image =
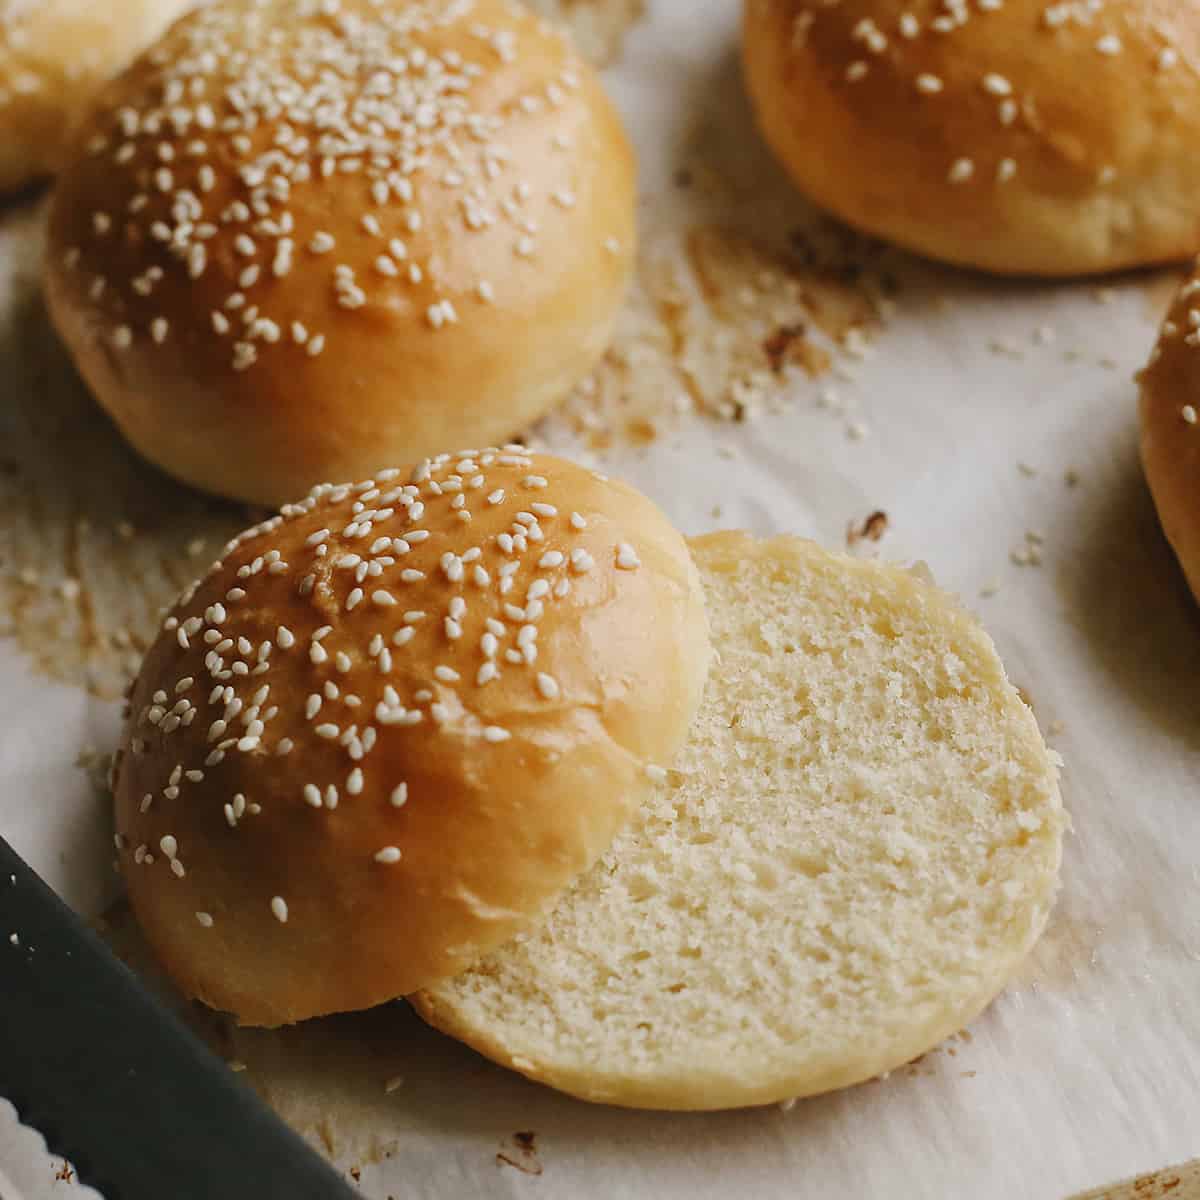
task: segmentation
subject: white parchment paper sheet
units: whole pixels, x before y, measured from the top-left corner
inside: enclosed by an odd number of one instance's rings
[[[646,488],[689,533],[724,524],[804,534],[840,546],[848,520],[882,508],[891,519],[882,554],[928,562],[936,577],[979,611],[1067,764],[1063,789],[1076,826],[1067,848],[1062,899],[1024,976],[959,1040],[885,1080],[781,1109],[679,1117],[587,1107],[502,1071],[427,1030],[402,1007],[288,1034],[234,1039],[250,1079],[346,1168],[359,1168],[364,1196],[443,1199],[468,1195],[603,1198],[858,1196],[1048,1198],[1200,1154],[1200,878],[1200,621],[1158,529],[1137,462],[1133,372],[1146,359],[1165,294],[1161,278],[1133,277],[1097,287],[996,283],[896,258],[899,307],[842,390],[851,393],[868,436],[855,440],[814,401],[819,386],[798,379],[792,407],[743,426],[687,420],[646,448],[611,453],[608,466]],[[606,78],[630,122],[641,160],[647,225],[692,220],[705,202],[673,185],[673,170],[702,110],[729,136],[717,170],[762,173],[746,200],[767,212],[801,204],[765,157],[736,84],[737,4],[655,0]],[[38,674],[12,644],[0,643],[0,829],[81,910],[96,913],[113,893],[106,814],[74,760],[82,744],[111,745],[117,721],[115,706]],[[0,1167],[17,1181],[55,1168],[0,1110]],[[1040,568],[1010,563],[1030,530],[1043,538]],[[522,1130],[536,1132],[532,1152],[511,1141]]]

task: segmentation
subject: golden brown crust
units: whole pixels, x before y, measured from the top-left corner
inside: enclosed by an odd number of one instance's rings
[[[744,51],[747,82],[766,138],[803,191],[843,220],[935,258],[1006,274],[1072,275],[1180,259],[1194,252],[1200,237],[1200,176],[1190,149],[1200,131],[1200,4],[1195,0],[1112,0],[1094,12],[1083,4],[1012,0],[994,6],[941,4],[940,0],[745,0]]]
[[[1141,459],[1164,532],[1174,549],[1194,595],[1200,600],[1200,397],[1200,270],[1183,284],[1165,320],[1148,367],[1140,374]]]
[[[52,219],[46,283],[52,315],[87,382],[135,446],[164,469],[197,486],[257,502],[281,503],[322,480],[362,477],[378,467],[461,445],[504,441],[544,413],[600,357],[623,293],[634,246],[634,162],[618,118],[593,72],[551,28],[506,0],[430,0],[417,4],[341,0],[337,17],[321,16],[302,0],[274,0],[249,12],[248,0],[222,0],[182,22],[109,91],[84,141],[93,147],[61,178]],[[295,64],[324,54],[344,56],[347,79],[323,108]],[[192,122],[178,135],[153,123],[165,89],[183,89]],[[256,127],[223,132],[198,127],[206,102],[221,121],[247,102]],[[290,81],[314,116],[289,110],[287,122],[268,112]],[[193,62],[208,48],[222,58],[192,99]],[[137,136],[127,139],[119,128],[129,108],[141,114]],[[250,67],[228,66],[234,48],[248,50]],[[286,35],[286,70],[268,41]]]
[[[74,129],[83,118],[97,88],[192,4],[194,0],[113,0],[101,5],[82,0],[0,0],[0,192],[10,191],[59,169],[64,163]]]
[[[608,845],[647,787],[645,766],[668,759],[681,744],[708,671],[708,634],[698,581],[683,539],[640,493],[563,461],[515,451],[444,462],[418,487],[423,513],[395,496],[408,475],[326,493],[241,538],[167,621],[135,684],[115,785],[120,860],[132,904],[150,942],[182,990],[251,1024],[273,1025],[383,1002],[459,970],[538,916]],[[353,528],[353,504],[396,511],[375,516],[367,534]],[[426,529],[402,554],[388,540]]]

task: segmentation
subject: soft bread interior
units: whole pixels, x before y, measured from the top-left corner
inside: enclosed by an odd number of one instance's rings
[[[648,1107],[704,1109],[763,1103],[851,1084],[900,1065],[965,1025],[1000,990],[1043,929],[1055,893],[1064,820],[1052,758],[1030,712],[1007,679],[990,638],[951,598],[901,569],[834,556],[795,538],[761,541],[728,532],[692,541],[704,583],[717,658],[686,748],[640,818],[573,887],[542,926],[511,941],[464,973],[412,998],[426,1019],[508,1066],[589,1100]]]

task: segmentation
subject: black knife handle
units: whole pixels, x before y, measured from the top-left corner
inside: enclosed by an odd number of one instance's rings
[[[42,1133],[51,1148],[73,1162],[81,1178],[112,1200],[341,1200],[361,1195],[289,1128],[140,983],[137,978],[0,837],[0,1093],[15,1105],[22,1120]]]

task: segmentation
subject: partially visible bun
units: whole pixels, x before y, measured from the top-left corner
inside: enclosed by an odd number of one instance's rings
[[[1160,335],[1147,367],[1139,374],[1140,394],[1141,459],[1164,533],[1174,549],[1194,596],[1200,601],[1200,262],[1181,288],[1162,326]]]
[[[1109,0],[1102,4],[1017,0],[980,4],[895,0],[745,0],[744,53],[746,80],[764,135],[800,188],[813,200],[857,228],[938,259],[1006,274],[1057,276],[1101,272],[1186,258],[1200,246],[1200,164],[1192,150],[1200,136],[1200,23],[1195,4],[1178,0]]]
[[[10,191],[43,176],[50,175],[64,165],[74,131],[100,85],[126,64],[196,0],[107,0],[103,4],[86,0],[0,0],[0,192]]]
[[[218,0],[185,19],[107,91],[54,198],[46,273],[50,311],[85,380],[134,446],[165,470],[201,488],[252,501],[279,505],[324,479],[356,478],[457,445],[487,444],[512,438],[559,401],[604,352],[624,291],[634,249],[634,160],[619,119],[594,72],[550,26],[508,0]]]
[[[150,944],[181,990],[252,1025],[276,1025],[381,1003],[456,973],[536,919],[598,856],[647,797],[650,768],[677,753],[701,694],[710,654],[702,596],[685,542],[644,495],[567,462],[511,448],[441,457],[410,472],[385,471],[356,486],[327,487],[239,538],[170,614],[135,683],[114,785],[119,857],[131,903]]]
[[[807,542],[722,533],[690,542],[705,588],[716,657],[700,711],[668,781],[595,866],[566,893],[547,921],[412,999],[423,1018],[507,1066],[590,1101],[667,1109],[712,1109],[765,1103],[846,1086],[903,1064],[967,1024],[1005,985],[1044,927],[1056,890],[1064,818],[1053,763],[1032,714],[1007,680],[991,640],[951,598],[900,569],[826,553]]]

